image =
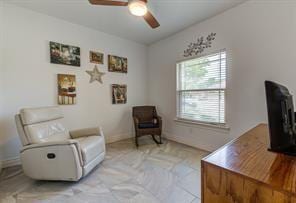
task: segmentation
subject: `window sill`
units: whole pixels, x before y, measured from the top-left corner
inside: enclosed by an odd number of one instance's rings
[[[177,122],[187,124],[200,126],[210,128],[219,129],[229,131],[230,129],[230,127],[225,124],[217,124],[205,123],[192,120],[180,118],[175,118],[174,121]]]

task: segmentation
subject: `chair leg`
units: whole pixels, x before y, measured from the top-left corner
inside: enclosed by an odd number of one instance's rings
[[[138,137],[139,136],[135,135],[135,142],[137,149],[139,145],[138,142]]]
[[[163,144],[162,139],[162,135],[160,133],[159,137],[160,141],[160,144]]]
[[[161,137],[160,135],[160,141],[158,141],[155,137],[155,135],[152,135],[152,137],[155,143],[158,144],[162,144]]]

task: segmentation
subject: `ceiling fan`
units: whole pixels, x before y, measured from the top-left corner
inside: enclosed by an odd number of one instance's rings
[[[128,2],[121,1],[107,0],[89,0],[90,3],[94,5],[114,6],[128,6],[130,13],[136,16],[142,16],[149,25],[154,29],[160,26],[159,22],[156,19],[148,9],[147,6],[147,1],[149,0],[128,0]]]

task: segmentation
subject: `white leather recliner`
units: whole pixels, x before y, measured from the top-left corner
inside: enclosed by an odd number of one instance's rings
[[[69,132],[62,124],[61,121],[63,115],[59,107],[45,107],[43,108],[31,108],[23,109],[15,116],[17,129],[23,145],[21,152],[21,161],[24,172],[27,176],[37,180],[53,180],[76,181],[88,174],[91,170],[103,160],[105,156],[105,141],[103,133],[100,128],[90,128],[72,131]]]

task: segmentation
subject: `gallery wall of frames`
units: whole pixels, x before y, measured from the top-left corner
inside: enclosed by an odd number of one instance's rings
[[[105,134],[106,142],[112,142],[132,137],[134,132],[131,107],[150,103],[148,96],[147,47],[143,44],[73,23],[9,4],[9,6],[4,6],[3,16],[0,20],[0,43],[3,53],[0,57],[0,88],[1,94],[0,99],[2,124],[0,140],[0,160],[9,160],[19,156],[19,150],[21,145],[13,117],[20,109],[59,105],[64,115],[63,123],[68,129],[72,130],[94,126],[101,126]],[[117,60],[110,56],[110,70],[109,72],[108,55],[126,58]],[[111,87],[115,85],[125,85],[128,89],[119,86]]]
[[[73,68],[81,68],[81,51],[80,47],[69,45],[64,44],[56,42],[49,42],[50,54],[50,63],[64,65],[73,66]],[[76,76],[74,74],[57,74],[57,89],[58,99],[57,103],[60,105],[72,105],[76,104],[78,96],[76,92],[77,87]],[[89,62],[95,65],[94,66],[93,70],[88,70],[84,71],[90,76],[90,83],[97,82],[98,85],[103,84],[103,77],[106,73],[100,71],[100,66],[104,66],[104,53],[96,51],[90,50],[89,53]],[[126,57],[122,57],[108,54],[108,70],[109,74],[128,74],[128,60]],[[110,84],[110,89],[112,104],[127,104],[127,84]]]

